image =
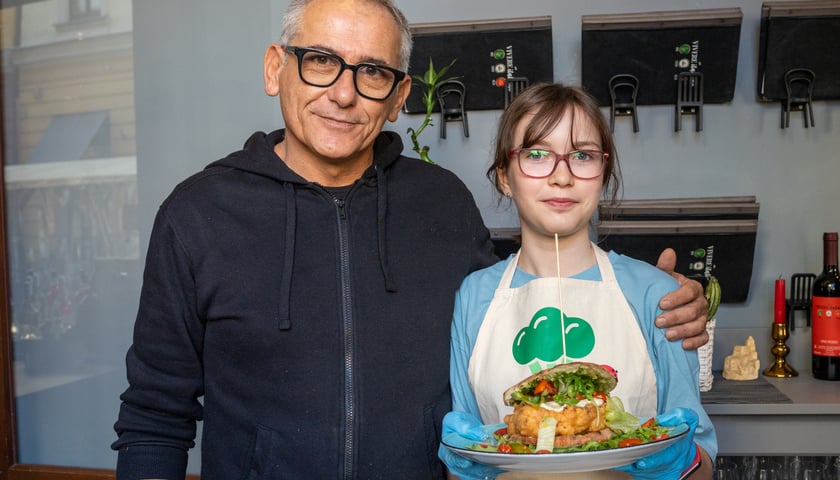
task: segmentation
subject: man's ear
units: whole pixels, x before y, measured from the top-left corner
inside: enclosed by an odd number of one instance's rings
[[[264,58],[264,85],[265,93],[270,96],[278,96],[280,89],[279,75],[284,65],[285,53],[281,46],[277,44],[271,44],[266,50]]]
[[[399,82],[395,96],[395,103],[387,117],[390,122],[395,122],[398,118],[398,116],[411,90],[411,78],[407,74],[404,79]]]

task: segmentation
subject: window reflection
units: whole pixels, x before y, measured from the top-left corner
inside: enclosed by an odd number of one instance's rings
[[[101,2],[98,0],[70,0],[69,11],[70,19],[83,19],[88,17],[99,16],[101,13]]]
[[[140,283],[140,254],[137,208],[132,0],[48,0],[1,2],[4,133],[3,157],[6,195],[16,406],[18,421],[18,449],[20,462],[104,468],[114,468],[114,457],[107,447],[114,438],[112,427],[125,384],[123,359],[129,343]]]
[[[265,46],[280,35],[276,22],[287,2],[257,0],[244,10],[239,3],[213,0],[99,0],[89,4],[99,15],[71,19],[71,0],[0,0],[0,37],[4,122],[3,151],[9,265],[15,357],[14,383],[18,462],[113,469],[117,455],[108,448],[116,437],[113,428],[125,382],[125,354],[130,342],[140,288],[144,252],[156,209],[177,183],[238,147],[255,131],[281,125],[276,100],[265,96],[262,86],[262,59]],[[198,473],[201,457],[199,444],[189,452],[188,473]]]

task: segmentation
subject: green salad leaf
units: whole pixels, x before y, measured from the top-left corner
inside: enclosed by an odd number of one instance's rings
[[[579,446],[554,448],[552,453],[564,453],[602,450],[618,448],[646,443],[667,438],[669,428],[657,425],[652,418],[641,425],[639,418],[625,410],[623,403],[618,397],[608,397],[606,404],[606,413],[605,420],[606,426],[613,431],[612,437],[605,441],[592,441]],[[537,449],[533,446],[511,441],[506,429],[501,429],[494,434],[495,442],[475,444],[469,448],[479,451],[511,453],[535,453]]]
[[[625,411],[622,401],[617,397],[608,397],[606,404],[606,409],[605,422],[607,426],[616,433],[623,432],[629,432],[638,429],[641,425],[640,420],[636,416]]]
[[[592,441],[582,445],[570,447],[555,447],[551,453],[566,453],[590,451],[605,450],[637,445],[668,438],[669,428],[657,425],[653,422],[647,422],[635,429],[624,432],[615,432],[610,440],[602,441]],[[476,443],[468,447],[472,450],[488,452],[522,454],[535,454],[537,450],[534,445],[528,445],[512,441],[504,428],[494,434],[495,442]]]

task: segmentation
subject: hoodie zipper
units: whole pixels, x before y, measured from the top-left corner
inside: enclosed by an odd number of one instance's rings
[[[353,339],[354,335],[352,312],[352,293],[350,285],[350,277],[348,229],[345,208],[345,201],[331,195],[336,206],[339,237],[339,261],[341,284],[341,306],[343,327],[344,371],[344,404],[345,408],[344,425],[344,459],[343,478],[348,479],[353,477],[355,450],[355,420],[354,381],[353,377],[354,357]]]

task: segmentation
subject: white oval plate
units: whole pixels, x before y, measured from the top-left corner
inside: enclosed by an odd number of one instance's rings
[[[689,431],[689,427],[685,423],[670,428],[668,438],[637,445],[604,450],[577,452],[536,454],[532,453],[519,454],[478,451],[468,448],[479,442],[461,436],[456,433],[451,433],[443,437],[443,445],[454,452],[473,461],[508,471],[543,473],[562,473],[604,470],[630,464],[643,457],[663,449],[679,439]],[[494,432],[506,426],[505,424],[494,424],[481,427],[492,437]]]

